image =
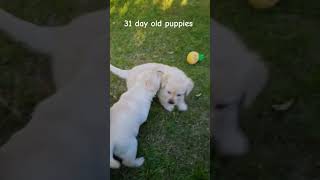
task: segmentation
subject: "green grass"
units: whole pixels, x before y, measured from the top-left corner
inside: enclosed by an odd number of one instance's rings
[[[320,100],[320,66],[319,62],[320,56],[319,51],[320,37],[319,33],[320,25],[320,2],[316,0],[306,1],[295,0],[287,1],[282,1],[274,8],[260,11],[250,8],[245,1],[232,0],[228,1],[217,0],[213,12],[216,19],[239,33],[248,46],[260,54],[269,67],[270,75],[268,86],[251,109],[242,114],[242,124],[250,138],[252,145],[252,152],[244,157],[231,160],[217,159],[214,163],[217,179],[240,179],[279,180],[288,179],[292,180],[309,179],[319,179],[320,148],[319,139],[320,141],[319,120],[320,114],[319,110]],[[280,112],[272,110],[271,105],[285,102],[292,98],[297,101],[288,111]]]
[[[204,0],[198,1],[194,0],[190,0],[187,6],[181,7],[176,0],[172,7],[165,11],[160,10],[159,5],[153,5],[145,1],[141,1],[141,4],[130,4],[125,14],[119,15],[119,9],[123,9],[124,3],[118,3],[114,2],[113,6],[118,7],[113,13],[111,19],[111,63],[119,67],[126,69],[143,63],[154,62],[162,63],[178,67],[191,77],[195,83],[195,88],[187,100],[189,107],[188,112],[178,112],[177,110],[171,113],[167,112],[156,100],[153,104],[147,122],[140,128],[138,156],[144,156],[146,159],[145,164],[140,169],[131,169],[123,167],[119,170],[112,170],[112,179],[179,179],[183,180],[192,179],[209,179],[209,122],[210,94],[209,65],[210,29],[209,8],[208,1]],[[124,20],[130,20],[134,21],[138,20],[149,21],[159,20],[166,21],[193,21],[196,25],[190,29],[187,28],[175,29],[154,28],[150,27],[145,29],[133,27],[129,28],[123,27]],[[125,82],[112,74],[110,87],[111,99],[111,104],[118,100],[119,96],[125,91]],[[186,56],[192,49],[203,53],[207,56],[205,61],[193,66],[186,63]],[[200,97],[195,96],[201,93]]]
[[[119,48],[112,51],[113,60],[112,62],[119,67],[126,68],[146,62],[159,62],[176,66],[185,71],[195,82],[195,89],[187,99],[190,109],[187,113],[176,112],[168,113],[156,102],[152,106],[148,122],[142,127],[139,139],[140,144],[139,155],[146,156],[146,163],[142,169],[131,169],[123,168],[119,171],[112,172],[114,179],[208,179],[209,163],[209,131],[208,127],[209,107],[209,61],[193,66],[185,64],[185,58],[187,53],[192,50],[196,50],[205,53],[209,59],[209,28],[208,9],[203,10],[204,7],[209,8],[209,6],[191,0],[189,6],[179,7],[175,4],[172,8],[165,12],[160,11],[156,6],[148,8],[149,19],[157,18],[160,14],[164,20],[183,19],[197,22],[196,26],[190,30],[173,30],[145,29],[138,32],[133,29],[124,31],[120,28],[119,32],[112,36],[121,38],[122,41],[112,41],[113,46]],[[4,143],[12,134],[24,126],[30,120],[30,116],[36,104],[54,92],[54,86],[51,79],[49,57],[30,51],[21,44],[13,41],[4,34],[0,32],[0,140],[0,144]],[[0,7],[22,18],[37,24],[50,25],[62,25],[81,14],[103,8],[105,4],[105,0],[79,1],[74,0],[70,1],[59,0],[37,1],[27,3],[23,0],[6,0],[0,2]],[[111,97],[114,102],[125,90],[124,82],[112,76]],[[135,13],[129,9],[128,13]],[[201,93],[200,97],[194,96]],[[144,13],[140,13],[140,18]],[[116,17],[121,19],[124,17]]]

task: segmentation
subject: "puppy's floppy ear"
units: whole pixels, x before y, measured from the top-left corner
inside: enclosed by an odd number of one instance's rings
[[[194,85],[193,81],[189,78],[187,80],[186,94],[186,96],[188,96],[192,90],[194,86]]]
[[[147,79],[145,83],[145,87],[150,90],[154,90],[157,86],[157,82],[156,84],[157,81],[159,84],[159,80],[161,81],[163,73],[162,71],[152,71],[152,73],[151,73],[149,78]]]
[[[164,88],[168,82],[169,75],[168,74],[164,74],[164,72],[161,77],[161,88]]]

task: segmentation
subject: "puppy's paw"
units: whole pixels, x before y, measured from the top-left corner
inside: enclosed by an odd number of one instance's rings
[[[163,107],[168,111],[171,112],[174,110],[174,106],[172,105],[167,105]]]
[[[178,106],[178,110],[183,111],[187,111],[188,107],[187,104],[183,103],[176,105]]]
[[[125,165],[128,167],[139,167],[143,165],[144,161],[144,157],[139,157],[141,158],[138,158],[134,160],[131,160],[127,161],[129,160],[124,160],[123,163]]]
[[[137,158],[135,161],[136,165],[136,167],[138,167],[142,166],[145,160],[144,157],[139,157],[141,158]]]
[[[113,159],[111,160],[110,161],[110,168],[116,169],[120,168],[121,165],[119,161]]]

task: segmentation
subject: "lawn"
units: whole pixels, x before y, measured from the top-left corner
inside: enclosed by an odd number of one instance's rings
[[[213,12],[215,18],[238,33],[250,48],[260,54],[269,67],[270,72],[269,83],[266,89],[253,106],[242,114],[242,125],[251,140],[252,150],[248,155],[240,158],[228,159],[217,158],[213,165],[218,179],[232,180],[237,179],[281,180],[285,179],[296,180],[309,179],[307,180],[319,179],[320,149],[320,133],[319,129],[320,123],[319,119],[320,115],[319,109],[320,103],[320,55],[318,51],[320,37],[319,33],[320,25],[320,2],[316,0],[304,1],[296,0],[282,1],[274,8],[266,10],[255,10],[249,7],[245,1],[231,0],[227,1],[216,0]],[[294,98],[295,103],[286,111],[275,111],[271,105],[285,103]]]
[[[127,69],[143,63],[155,62],[162,63],[178,67],[186,73],[195,82],[195,87],[193,91],[187,99],[189,110],[186,112],[179,112],[176,110],[171,113],[167,112],[156,100],[153,104],[147,122],[140,128],[138,156],[144,156],[146,159],[145,164],[140,169],[131,169],[123,167],[119,170],[112,170],[112,179],[181,179],[185,180],[190,179],[209,179],[209,119],[210,97],[209,58],[210,36],[209,1],[205,0],[190,0],[186,6],[180,6],[180,1],[175,1],[171,7],[164,4],[158,4],[154,5],[151,1],[137,1],[138,3],[127,4],[122,1],[118,2],[114,1],[111,5],[111,63],[119,68]],[[153,27],[146,28],[124,27],[124,20],[131,20],[134,22],[138,20],[151,22],[155,20],[170,21],[193,21],[195,25],[191,28],[180,28],[180,29]],[[110,92],[111,104],[118,100],[119,96],[126,90],[124,81],[113,75],[111,77]],[[192,49],[206,54],[206,60],[196,65],[190,65],[186,63],[186,56]]]
[[[112,172],[112,179],[208,179],[209,173],[209,99],[210,95],[209,70],[209,6],[203,1],[190,0],[186,6],[180,7],[175,0],[172,7],[163,5],[163,9],[168,8],[165,12],[158,6],[141,7],[143,11],[129,8],[126,14],[113,19],[111,28],[113,34],[112,43],[112,63],[122,68],[127,68],[146,62],[158,62],[176,66],[186,72],[195,82],[195,88],[187,100],[190,111],[181,113],[176,111],[169,113],[162,108],[157,101],[153,103],[148,122],[141,129],[139,155],[145,156],[147,163],[140,169],[132,169],[122,168],[121,170]],[[28,50],[24,45],[13,41],[4,34],[0,32],[0,144],[4,143],[12,134],[26,125],[36,104],[53,93],[55,89],[51,78],[49,61],[50,57]],[[105,6],[105,0],[78,1],[74,0],[69,1],[59,0],[37,1],[27,3],[23,0],[5,0],[0,2],[0,7],[19,17],[37,24],[48,25],[61,25],[80,15],[90,11],[101,9]],[[149,13],[147,20],[156,19],[161,16],[161,20],[187,20],[196,23],[192,29],[122,29],[121,24],[124,17],[129,17],[133,20],[139,18],[143,18],[145,13]],[[113,103],[125,90],[125,82],[112,75],[110,94]],[[187,64],[185,60],[187,53],[193,49],[206,54],[206,60],[200,64],[192,66]],[[139,12],[139,16],[134,14]]]

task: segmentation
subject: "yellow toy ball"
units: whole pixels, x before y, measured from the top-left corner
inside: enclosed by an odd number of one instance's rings
[[[265,9],[270,8],[277,4],[280,1],[278,0],[248,0],[249,4],[254,8],[259,9]]]
[[[199,62],[203,61],[204,57],[204,55],[199,53],[195,51],[190,52],[187,56],[187,62],[190,64],[197,64],[195,63]]]

